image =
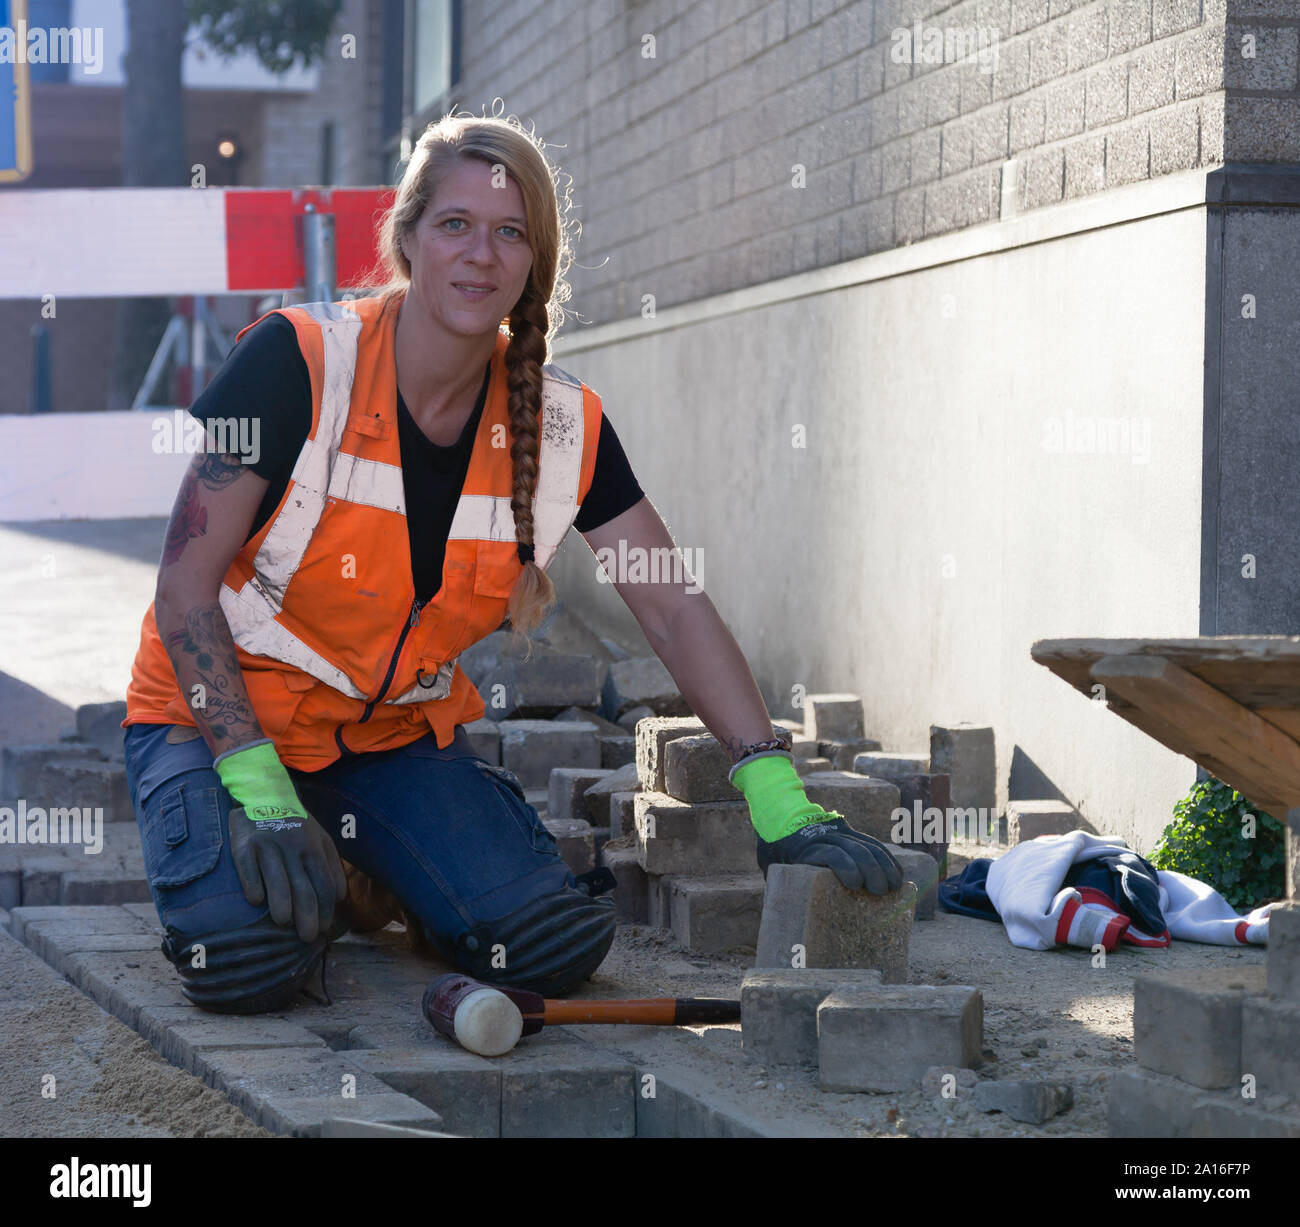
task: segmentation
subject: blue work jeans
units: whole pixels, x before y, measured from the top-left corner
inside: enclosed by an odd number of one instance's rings
[[[440,750],[432,733],[402,748],[347,756],[316,772],[289,771],[306,809],[332,837],[341,857],[390,891],[422,922],[426,938],[446,957],[455,959],[456,941],[469,930],[547,897],[573,895],[575,880],[514,774],[475,755],[463,727],[458,726],[452,744]],[[158,916],[177,947],[196,936],[245,929],[269,918],[266,906],[253,906],[246,899],[230,852],[227,822],[233,803],[213,767],[213,757],[202,737],[171,745],[165,739],[171,725],[137,724],[126,728],[125,755],[128,781],[141,832],[145,866]],[[608,904],[610,942],[613,934],[612,903]]]

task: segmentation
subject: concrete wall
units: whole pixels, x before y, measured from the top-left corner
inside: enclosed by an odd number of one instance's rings
[[[1206,210],[1202,177],[1193,174],[909,248],[582,334],[557,348],[557,361],[599,390],[640,481],[682,547],[704,550],[703,584],[737,638],[773,711],[792,714],[791,689],[854,691],[866,701],[868,731],[893,749],[926,748],[929,724],[964,719],[995,725],[1001,797],[1063,795],[1101,829],[1118,830],[1148,849],[1195,777],[1195,766],[1083,698],[1028,657],[1040,637],[1195,636],[1199,619]],[[572,538],[551,570],[565,598],[614,625],[631,621],[615,592],[595,580],[595,560],[581,539]],[[1087,427],[1128,420],[1109,454],[1088,451]],[[792,429],[806,427],[807,447],[792,447]]]

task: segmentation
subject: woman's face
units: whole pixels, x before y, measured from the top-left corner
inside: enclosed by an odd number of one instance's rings
[[[412,269],[409,294],[438,325],[456,335],[477,336],[496,331],[500,322],[507,317],[524,290],[532,263],[523,197],[516,183],[503,170],[497,175],[491,165],[476,159],[466,159],[446,174],[404,247]]]

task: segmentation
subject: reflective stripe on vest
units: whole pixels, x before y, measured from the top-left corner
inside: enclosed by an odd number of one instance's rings
[[[252,561],[253,575],[238,591],[223,583],[219,598],[236,644],[247,652],[290,664],[352,698],[369,700],[346,673],[293,634],[278,620],[287,589],[304,558],[328,500],[364,505],[406,516],[402,468],[355,456],[340,449],[348,420],[363,319],[345,303],[315,303],[295,306],[319,325],[324,354],[320,413],[314,436],[306,439],[292,471],[292,493],[271,522]],[[545,569],[554,558],[577,514],[584,449],[585,426],[582,383],[549,363],[543,366],[542,416],[539,442],[538,477],[533,503],[536,564]],[[510,498],[460,493],[448,539],[512,542],[517,538]],[[426,702],[449,695],[456,660],[443,662],[430,686],[418,684],[384,703]]]

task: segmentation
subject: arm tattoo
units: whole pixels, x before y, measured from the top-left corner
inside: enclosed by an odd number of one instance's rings
[[[185,474],[168,527],[160,566],[166,567],[179,559],[191,539],[206,534],[208,508],[201,502],[199,484],[210,490],[223,489],[244,474],[246,468],[240,461],[220,453],[201,453]]]
[[[193,712],[211,747],[217,752],[264,736],[247,696],[233,639],[219,601],[194,606],[187,612],[184,627],[167,636],[167,649],[183,692],[189,694]],[[196,697],[193,689],[197,684],[203,688]]]

